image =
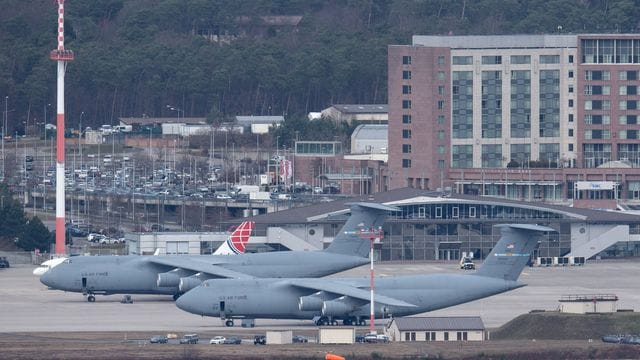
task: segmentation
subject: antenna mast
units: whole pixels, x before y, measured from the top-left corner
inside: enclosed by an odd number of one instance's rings
[[[56,220],[55,227],[56,233],[55,254],[65,254],[65,237],[66,233],[65,228],[65,170],[64,117],[64,110],[65,106],[64,95],[64,79],[66,67],[66,62],[74,60],[74,53],[70,50],[65,50],[64,45],[64,0],[57,0],[58,8],[58,18],[57,48],[51,51],[49,55],[51,60],[57,61],[57,112],[56,135]]]

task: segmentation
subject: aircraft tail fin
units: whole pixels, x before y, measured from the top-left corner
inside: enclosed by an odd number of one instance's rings
[[[481,276],[504,279],[505,280],[516,281],[529,260],[532,253],[537,246],[541,236],[547,232],[555,232],[555,230],[544,226],[524,224],[504,224],[496,226],[501,228],[502,235],[500,239],[489,254],[480,268],[474,275]]]
[[[383,224],[386,218],[387,212],[399,211],[398,208],[381,204],[373,203],[360,202],[358,203],[349,203],[351,211],[351,215],[345,224],[329,246],[324,251],[339,254],[366,257],[369,253],[371,240],[366,236],[361,236],[361,233],[379,229]]]
[[[250,238],[251,233],[255,225],[255,221],[244,221],[235,229],[229,237],[214,253],[214,255],[222,255],[241,254],[245,252],[246,246]]]

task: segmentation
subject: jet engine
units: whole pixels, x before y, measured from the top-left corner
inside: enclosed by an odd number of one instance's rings
[[[322,315],[330,317],[341,317],[345,316],[349,314],[358,308],[358,307],[351,303],[341,298],[341,299],[329,301],[324,301],[322,307]]]
[[[188,276],[193,273],[182,269],[175,269],[168,272],[158,274],[157,281],[157,287],[178,287],[180,282],[180,278]]]
[[[179,284],[179,288],[180,292],[185,293],[190,290],[200,285],[205,281],[212,277],[204,275],[201,273],[199,273],[192,276],[180,278]]]
[[[298,302],[299,310],[302,311],[319,311],[322,309],[324,301],[330,299],[330,295],[322,291],[320,291],[311,295],[305,296],[300,297]]]

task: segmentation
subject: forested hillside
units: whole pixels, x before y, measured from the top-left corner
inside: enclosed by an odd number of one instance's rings
[[[220,121],[238,114],[301,116],[310,111],[318,111],[334,103],[386,103],[386,57],[388,44],[409,44],[413,34],[473,34],[631,32],[638,31],[639,0],[276,0],[67,0],[66,5],[66,48],[75,51],[76,60],[68,64],[66,75],[67,118],[70,127],[76,126],[83,111],[83,127],[113,122],[120,116],[207,116],[212,121]],[[5,97],[9,118],[9,132],[24,131],[24,125],[42,122],[45,110],[50,123],[55,112],[56,66],[47,53],[56,47],[56,2],[52,0],[4,0],[0,17],[0,96]],[[183,110],[180,114],[167,108],[167,104]]]

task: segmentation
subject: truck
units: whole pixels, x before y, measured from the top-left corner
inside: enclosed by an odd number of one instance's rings
[[[271,199],[271,194],[267,191],[256,191],[258,192],[253,192],[249,193],[249,199],[252,200],[260,200],[267,201]]]
[[[237,185],[234,190],[236,194],[250,194],[253,192],[259,192],[260,190],[260,186],[258,185]]]

